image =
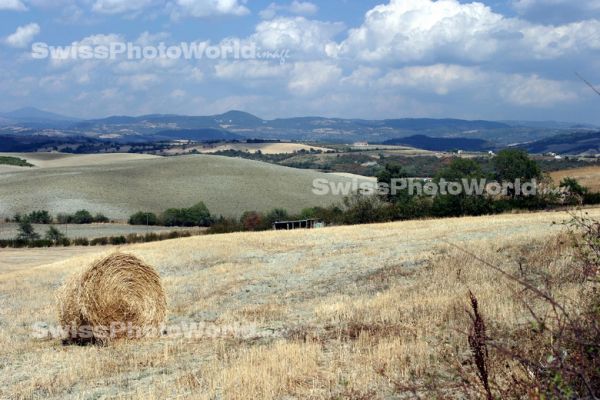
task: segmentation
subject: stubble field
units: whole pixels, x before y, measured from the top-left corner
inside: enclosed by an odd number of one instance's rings
[[[487,318],[509,328],[526,322],[527,309],[506,291],[516,286],[447,243],[454,243],[512,272],[523,259],[547,260],[550,269],[568,268],[570,254],[559,235],[570,215],[560,212],[405,222],[299,231],[246,233],[197,237],[119,248],[157,267],[168,294],[168,328],[196,322],[222,333],[189,338],[174,335],[135,342],[120,342],[104,347],[62,346],[58,339],[32,339],[31,325],[41,322],[49,325],[56,324],[54,291],[71,274],[114,247],[92,254],[89,249],[70,249],[62,261],[56,254],[60,249],[38,250],[0,250],[0,260],[10,256],[11,264],[0,264],[0,398],[21,399],[41,398],[58,399],[115,398],[132,399],[271,399],[294,398],[333,399],[343,398],[366,399],[401,398],[401,385],[427,381],[432,373],[447,377],[452,371],[443,358],[449,349],[460,355],[468,352],[464,332],[468,318],[465,312],[468,289],[476,293]],[[567,294],[574,288],[567,281],[559,289]],[[587,209],[591,217],[600,218],[600,209]],[[45,263],[43,251],[51,252]]]

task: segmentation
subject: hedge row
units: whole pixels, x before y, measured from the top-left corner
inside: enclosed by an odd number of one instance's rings
[[[199,235],[197,232],[185,231],[171,231],[158,233],[134,234],[94,238],[95,239],[79,238],[70,239],[68,238],[63,238],[57,241],[53,241],[44,239],[30,240],[16,239],[4,240],[0,240],[0,248],[32,248],[55,247],[84,246],[122,245],[129,244],[153,242]]]

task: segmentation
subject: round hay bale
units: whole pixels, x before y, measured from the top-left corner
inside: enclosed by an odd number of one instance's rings
[[[159,276],[155,270],[133,255],[120,253],[115,253],[93,263],[89,268],[71,277],[58,292],[59,319],[66,332],[65,342],[69,342],[83,344],[93,342],[105,343],[115,339],[135,339],[159,333],[166,316],[166,297]]]

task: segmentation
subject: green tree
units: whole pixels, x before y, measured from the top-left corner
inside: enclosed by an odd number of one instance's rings
[[[473,189],[478,188],[482,190],[485,188],[485,175],[482,170],[480,164],[471,159],[457,157],[452,159],[451,163],[436,174],[435,182],[439,183],[442,179],[448,182],[455,182],[460,184],[463,189],[459,194],[440,194],[433,199],[432,210],[434,216],[442,216],[480,215],[490,212],[491,208],[491,200],[486,197],[483,192],[479,193],[473,192],[467,194],[465,183]]]
[[[289,213],[284,209],[273,209],[266,215],[263,222],[265,230],[266,229],[270,229],[272,226],[274,222],[290,220],[291,219]]]
[[[406,179],[408,175],[401,165],[394,163],[388,163],[377,175],[378,184],[383,184],[391,189],[394,185],[394,181],[401,179]],[[407,201],[410,197],[407,190],[397,191],[394,195],[391,190],[386,194],[382,194],[382,200],[392,202]]]
[[[200,202],[195,205],[191,207],[187,210],[189,216],[194,226],[198,226],[207,227],[211,225],[213,221],[213,219],[209,210],[203,202]]]
[[[77,224],[88,224],[94,222],[94,219],[92,215],[89,211],[85,210],[78,210],[72,217],[72,223]]]
[[[484,178],[485,176],[479,163],[472,159],[457,157],[453,158],[448,166],[442,169],[437,173],[435,178],[439,181],[439,179],[443,178],[447,181],[459,182],[463,179],[470,179],[474,178],[477,179]]]
[[[499,182],[505,182],[514,183],[518,178],[522,182],[526,182],[535,179],[542,179],[542,174],[541,169],[535,161],[531,159],[526,151],[519,149],[503,149],[494,159],[494,166],[496,178]]]
[[[28,215],[28,219],[33,223],[42,224],[49,224],[52,222],[52,218],[47,210],[38,210],[38,211],[34,211],[32,212]]]
[[[128,223],[131,225],[148,225],[153,226],[158,224],[158,219],[157,215],[151,212],[144,212],[140,211],[130,216]]]
[[[34,228],[28,218],[22,217],[19,222],[19,226],[18,231],[17,240],[31,241],[36,240],[40,238],[39,234],[35,232]]]
[[[65,238],[65,235],[61,232],[55,227],[54,226],[50,226],[46,232],[45,235],[45,239],[50,241],[54,243],[57,243],[61,241]]]
[[[582,185],[574,178],[570,177],[566,177],[561,181],[559,186],[563,188],[567,188],[571,194],[573,194],[581,196],[585,196],[588,192],[588,188]]]
[[[207,227],[212,224],[213,220],[209,210],[203,202],[200,202],[189,208],[178,209],[176,208],[172,208],[165,211],[162,216],[162,221],[165,226],[200,226]]]
[[[572,205],[582,204],[589,201],[589,190],[578,182],[575,178],[567,177],[561,181],[559,186],[562,188],[566,188],[568,192],[566,197],[565,202]]]
[[[345,213],[344,214],[344,222],[348,224],[361,224],[381,222],[391,219],[391,215],[392,209],[390,204],[382,201],[379,197],[358,194],[344,198]]]
[[[107,223],[109,222],[109,218],[105,216],[105,215],[101,213],[97,213],[93,218],[93,222],[100,223]]]

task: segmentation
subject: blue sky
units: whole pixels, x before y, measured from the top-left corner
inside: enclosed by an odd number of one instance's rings
[[[491,0],[483,2],[448,0],[333,0],[329,1],[177,0],[0,0],[0,111],[30,106],[79,117],[96,117],[117,114],[171,113],[205,115],[239,108],[265,118],[311,115],[365,118],[446,117],[481,119],[561,120],[600,123],[600,99],[575,76],[576,70],[596,85],[600,80],[600,0]],[[33,57],[31,45],[68,46],[74,43],[95,48],[123,42],[136,46],[173,46],[194,42],[221,49],[233,42],[262,51],[289,55],[283,63],[278,59],[224,57],[217,59],[152,58],[140,59],[119,55],[113,59],[77,58],[65,60]]]

